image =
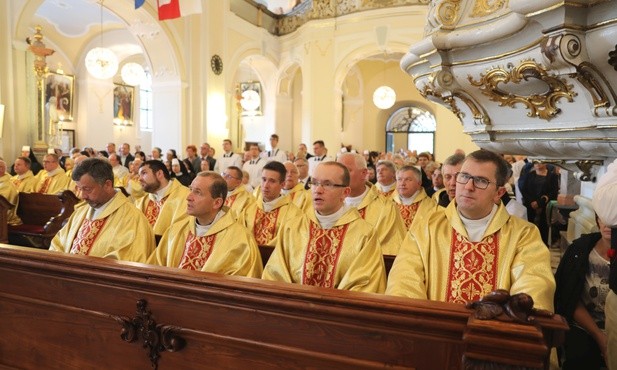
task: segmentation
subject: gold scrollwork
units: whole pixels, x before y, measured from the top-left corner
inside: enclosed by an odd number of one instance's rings
[[[475,0],[474,7],[472,12],[471,17],[481,17],[489,15],[501,9],[508,4],[508,0]]]
[[[435,91],[431,84],[425,84],[420,91],[421,95],[427,98],[431,96],[442,101],[447,107],[454,114],[464,123],[465,113],[458,107],[455,97],[461,100],[469,109],[473,115],[473,119],[476,124],[489,125],[491,124],[491,120],[484,110],[470,97],[465,92],[458,90],[453,91],[451,95],[443,95]]]
[[[469,75],[468,79],[472,85],[478,87],[483,94],[489,97],[491,101],[499,102],[499,106],[506,106],[513,107],[519,103],[524,105],[529,111],[527,115],[530,117],[538,117],[541,119],[549,120],[562,111],[556,105],[559,99],[564,98],[569,102],[573,102],[576,95],[572,85],[567,84],[565,80],[558,77],[549,75],[544,67],[533,60],[524,60],[516,67],[511,67],[509,71],[499,67],[491,69],[485,74],[480,74],[480,81],[474,80],[473,76]],[[546,83],[546,91],[542,93],[532,93],[528,95],[520,95],[506,91],[498,85],[502,84],[506,85],[510,83],[517,85],[531,80],[536,79]]]
[[[455,25],[459,17],[460,6],[461,0],[444,0],[438,5],[436,14],[440,23],[445,26],[451,26]]]

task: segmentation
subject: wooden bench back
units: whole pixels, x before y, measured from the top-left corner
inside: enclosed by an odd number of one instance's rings
[[[152,266],[3,245],[0,249],[0,281],[11,283],[0,284],[0,310],[3,320],[0,326],[0,368],[47,369],[149,369],[153,367],[146,343],[176,345],[176,352],[160,352],[159,369],[338,369],[406,369],[429,370],[460,369],[545,369],[552,340],[568,327],[561,318],[538,317],[531,325],[478,320],[461,304],[416,300],[353,292]],[[63,354],[57,355],[61,344]],[[141,324],[153,324],[145,329]]]
[[[63,219],[57,221],[62,222],[70,216],[79,200],[69,189],[55,195],[51,194],[31,193],[26,193],[20,192],[17,213],[24,224],[37,225],[45,225],[53,218],[59,217]]]

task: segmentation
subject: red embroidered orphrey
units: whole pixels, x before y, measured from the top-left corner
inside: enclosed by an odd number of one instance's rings
[[[365,208],[359,209],[358,211],[362,219],[365,219],[366,210],[366,206]]]
[[[479,242],[472,242],[462,235],[457,232],[453,228],[451,247],[446,296],[446,302],[464,303],[471,302],[479,299],[490,292],[496,289],[497,272],[498,252],[499,241],[498,232],[487,236]]]
[[[396,191],[396,187],[392,188],[391,190],[384,192],[380,190],[379,191],[380,194],[385,197],[389,197],[394,191],[395,189]]]
[[[413,221],[418,210],[420,203],[421,202],[417,202],[410,205],[398,204],[399,208],[399,211],[404,221],[405,225],[405,226],[408,230]]]
[[[238,194],[237,193],[231,196],[226,198],[224,205],[228,207],[231,207],[235,201],[237,197]]]
[[[311,220],[309,230],[309,239],[303,267],[302,284],[330,288],[334,287],[335,281],[335,275],[341,250],[343,245],[345,235],[349,224],[343,225],[329,229],[323,229]]]
[[[52,178],[48,176],[49,177],[46,177],[38,193],[46,193],[47,189],[48,189]]]
[[[255,238],[258,245],[267,245],[273,239],[276,234],[276,224],[280,209],[280,207],[266,213],[262,210],[257,207],[256,211],[253,232]]]
[[[209,236],[196,237],[190,230],[185,243],[185,248],[180,263],[178,267],[182,269],[201,270],[207,261],[212,251],[212,249],[216,239],[216,234],[208,235]]]
[[[158,202],[151,199],[150,198],[148,202],[144,211],[144,213],[150,225],[154,226],[158,218],[160,211],[166,200],[168,196],[167,196],[158,201]]]
[[[100,233],[106,223],[107,217],[101,219],[95,220],[84,219],[84,220],[72,244],[70,252],[71,254],[88,255],[96,239]]]

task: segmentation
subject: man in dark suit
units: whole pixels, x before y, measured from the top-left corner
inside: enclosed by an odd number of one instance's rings
[[[134,160],[134,156],[130,153],[130,145],[127,143],[123,143],[121,147],[121,164],[127,168],[129,168],[129,164]]]
[[[207,143],[203,143],[200,148],[200,159],[202,160],[206,159],[209,164],[209,166],[210,170],[214,170],[216,162],[216,159],[210,156],[211,146]]]

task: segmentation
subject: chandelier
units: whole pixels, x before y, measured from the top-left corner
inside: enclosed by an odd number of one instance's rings
[[[100,47],[95,47],[88,52],[85,59],[85,65],[87,70],[94,78],[101,79],[108,79],[114,76],[118,69],[118,60],[116,55],[109,49],[103,47],[103,0],[99,0],[100,8]]]
[[[388,109],[393,106],[396,100],[396,94],[394,90],[388,86],[384,85],[379,87],[374,91],[373,98],[373,103],[380,109]]]
[[[146,77],[145,71],[141,65],[137,63],[130,62],[124,65],[121,70],[121,76],[123,81],[128,85],[134,86],[139,85],[143,82]]]

